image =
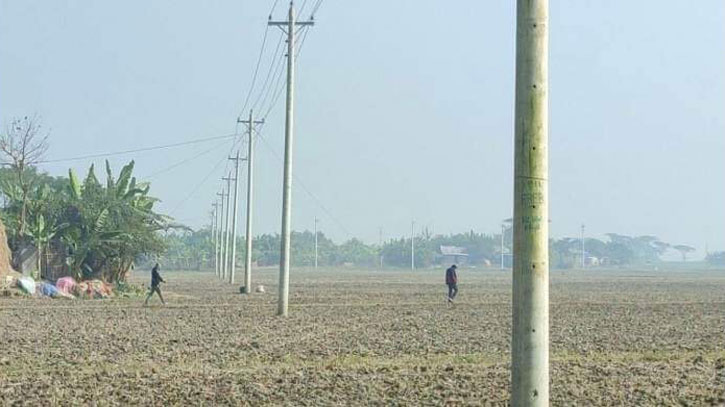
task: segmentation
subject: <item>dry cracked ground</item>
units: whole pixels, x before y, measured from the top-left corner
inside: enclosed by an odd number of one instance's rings
[[[394,272],[327,271],[323,272],[297,271],[292,278],[290,316],[286,319],[276,318],[276,272],[268,269],[255,275],[256,282],[266,285],[267,293],[246,297],[208,273],[165,273],[167,306],[142,307],[144,298],[93,300],[0,299],[0,405],[505,405],[508,401],[511,316],[509,272],[462,270],[459,300],[453,308],[445,305],[442,271]],[[592,271],[588,272],[551,272],[551,399],[553,405],[725,405],[725,272]],[[138,273],[132,279],[139,284],[148,277]]]

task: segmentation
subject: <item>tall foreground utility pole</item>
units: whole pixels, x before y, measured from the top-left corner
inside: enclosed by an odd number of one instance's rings
[[[225,250],[224,237],[224,229],[225,217],[224,219],[225,211],[225,204],[224,204],[226,193],[225,195],[224,190],[222,187],[222,192],[217,194],[220,198],[221,203],[220,218],[220,224],[218,228],[219,232],[219,242],[220,246],[219,255],[219,272],[218,276],[220,279],[223,278],[224,268],[224,254]]]
[[[243,293],[247,294],[251,294],[251,276],[253,240],[252,231],[253,199],[253,168],[254,146],[254,126],[257,124],[264,124],[264,119],[256,122],[253,118],[253,111],[250,109],[249,118],[247,121],[237,119],[239,123],[244,123],[248,125],[248,150],[247,161],[248,169],[247,173],[248,177],[247,182],[247,197],[246,220],[246,234],[245,269]]]
[[[282,223],[279,288],[278,315],[287,317],[288,309],[289,276],[290,258],[291,220],[292,166],[293,133],[294,119],[294,78],[295,56],[295,31],[297,26],[310,26],[315,24],[311,21],[301,22],[295,22],[295,12],[293,3],[291,0],[287,21],[283,22],[270,21],[268,25],[279,26],[287,35],[287,82],[286,105],[285,140],[284,167]]]
[[[239,172],[239,168],[240,154],[238,149],[237,151],[236,157],[230,157],[229,159],[235,162],[235,175],[234,179],[235,183],[233,206],[232,213],[233,213],[232,220],[231,249],[231,262],[229,278],[229,283],[234,284],[236,264],[237,221],[238,207]]]
[[[231,204],[230,200],[231,190],[231,183],[232,179],[230,175],[229,177],[224,177],[221,179],[227,182],[226,195],[226,214],[224,238],[224,246],[223,271],[222,280],[226,280],[229,272],[229,259],[230,245],[229,247],[230,239],[230,220]]]
[[[548,179],[548,0],[517,0],[517,7],[515,125],[514,221],[513,280],[512,363],[511,402],[513,406],[549,406],[549,330]]]

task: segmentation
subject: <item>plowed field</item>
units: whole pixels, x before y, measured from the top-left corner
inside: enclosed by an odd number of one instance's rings
[[[244,296],[209,273],[162,273],[169,283],[162,286],[168,305],[163,308],[155,296],[151,307],[143,308],[143,298],[99,300],[0,299],[0,405],[54,405],[59,404],[142,405],[458,405],[507,404],[508,396],[511,313],[509,272],[462,270],[458,303],[446,306],[442,270],[414,272],[296,271],[292,277],[289,319],[276,318],[276,270],[256,272],[255,283],[264,283],[267,293]],[[551,396],[553,405],[720,405],[725,403],[725,272],[551,272]],[[137,273],[134,283],[146,282],[148,276]]]

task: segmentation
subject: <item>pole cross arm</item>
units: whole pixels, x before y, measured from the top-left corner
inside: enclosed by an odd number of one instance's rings
[[[257,120],[253,121],[253,124],[263,124],[265,123],[264,119],[260,120]],[[250,123],[249,120],[238,120],[238,123],[248,124]]]
[[[276,26],[285,27],[289,25],[289,21],[269,21],[268,24],[270,26]],[[294,23],[297,26],[312,26],[314,25],[314,21],[299,21]]]
[[[251,122],[248,120],[243,120],[239,118],[237,119],[237,123],[249,124]],[[257,120],[253,121],[253,124],[264,124],[266,120],[262,119],[261,120]]]

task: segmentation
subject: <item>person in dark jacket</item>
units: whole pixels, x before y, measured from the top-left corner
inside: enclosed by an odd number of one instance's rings
[[[162,295],[159,287],[160,283],[165,282],[159,273],[159,265],[157,262],[152,269],[151,282],[151,287],[149,292],[146,298],[144,306],[147,306],[150,299],[154,293],[157,293],[163,304],[166,305]]]
[[[454,264],[446,270],[446,276],[445,280],[448,287],[448,302],[453,302],[454,299],[458,292],[458,285],[457,266]]]

